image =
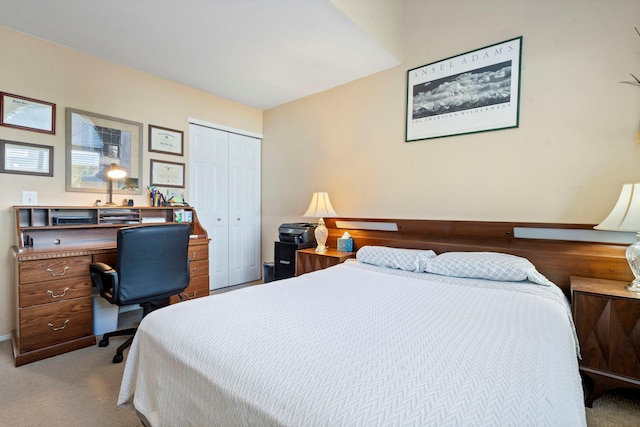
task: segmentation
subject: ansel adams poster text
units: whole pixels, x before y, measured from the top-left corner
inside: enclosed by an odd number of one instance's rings
[[[519,116],[519,90],[522,37],[513,39],[410,70],[407,77],[407,106],[406,141],[411,141],[485,131],[517,127]]]

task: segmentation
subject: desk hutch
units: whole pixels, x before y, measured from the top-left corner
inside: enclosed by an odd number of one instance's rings
[[[178,206],[156,207],[84,207],[39,206],[14,206],[16,227],[15,244],[12,248],[15,264],[16,300],[16,327],[12,335],[13,352],[16,366],[32,362],[95,344],[96,339],[93,333],[93,288],[88,266],[93,262],[104,262],[114,266],[116,257],[116,236],[119,228],[131,225],[181,221],[191,223],[191,238],[189,246],[191,273],[190,285],[182,295],[187,299],[209,295],[208,235],[199,222],[194,208]],[[180,298],[174,297],[171,302],[177,302]]]

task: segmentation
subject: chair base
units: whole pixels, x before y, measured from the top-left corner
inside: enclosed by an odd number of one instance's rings
[[[124,350],[132,344],[137,328],[128,328],[130,329],[119,330],[111,332],[104,334],[102,339],[98,343],[99,347],[105,347],[109,345],[109,338],[116,336],[120,336],[131,335],[126,341],[117,348],[116,353],[113,359],[113,363],[121,363],[123,360],[123,356]]]
[[[137,327],[105,333],[102,339],[98,342],[99,347],[105,347],[109,345],[109,338],[117,336],[121,336],[132,335],[126,341],[117,348],[115,356],[113,358],[113,363],[122,363],[124,356],[124,350],[131,346],[137,330]],[[170,303],[169,297],[164,299],[148,302],[141,304],[143,311],[142,317],[144,317],[152,311],[168,306]]]

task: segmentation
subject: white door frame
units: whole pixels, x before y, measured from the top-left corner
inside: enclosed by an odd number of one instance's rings
[[[263,134],[254,133],[252,132],[230,127],[201,120],[189,117],[188,118],[188,124],[194,124],[216,129],[247,136],[263,140]]]

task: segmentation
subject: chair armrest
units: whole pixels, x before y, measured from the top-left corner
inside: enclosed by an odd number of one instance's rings
[[[110,266],[104,263],[99,262],[90,264],[90,273],[93,283],[97,286],[101,296],[110,301],[111,303],[116,304],[115,296],[118,294],[119,282],[117,271]]]

